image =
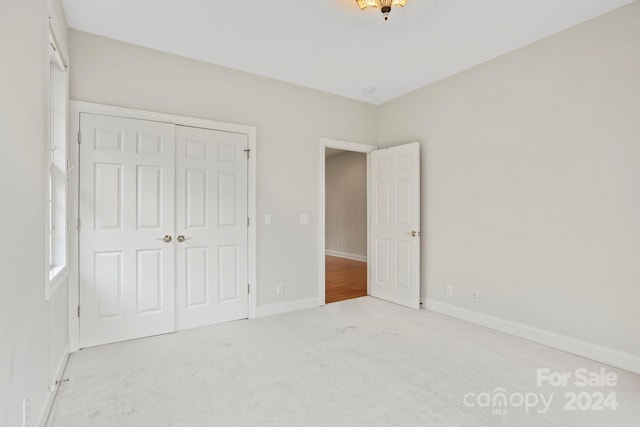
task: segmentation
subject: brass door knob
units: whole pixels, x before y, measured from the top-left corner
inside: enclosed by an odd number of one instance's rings
[[[187,240],[188,240],[192,239],[190,237],[186,237],[182,235],[180,235],[177,237],[177,241],[181,243]]]
[[[170,235],[166,235],[162,238],[156,240],[161,240],[167,243],[170,243],[172,241],[172,237]]]

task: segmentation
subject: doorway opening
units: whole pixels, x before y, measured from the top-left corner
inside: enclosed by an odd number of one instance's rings
[[[327,233],[325,217],[326,193],[326,148],[332,148],[366,154],[367,184],[367,295],[416,309],[420,308],[420,248],[421,244],[420,219],[420,143],[416,142],[388,147],[378,150],[376,146],[320,138],[319,167],[319,254],[319,305],[324,305],[326,301],[326,274],[325,270],[327,250]]]
[[[362,153],[326,147],[325,152],[325,302],[330,303],[367,295],[367,195],[366,154]]]
[[[322,138],[320,142],[320,254],[320,275],[319,294],[321,303],[330,303],[369,295],[369,270],[368,265],[369,243],[368,239],[369,223],[368,201],[369,153],[378,148],[374,146],[327,139]]]

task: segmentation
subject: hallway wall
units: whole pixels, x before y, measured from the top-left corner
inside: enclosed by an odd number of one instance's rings
[[[366,154],[346,151],[326,158],[325,163],[325,247],[327,251],[337,252],[367,258],[367,167]]]

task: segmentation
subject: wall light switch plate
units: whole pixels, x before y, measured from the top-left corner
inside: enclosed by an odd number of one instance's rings
[[[265,214],[264,221],[265,219],[265,225],[271,225],[272,221],[272,219],[271,214]]]
[[[300,222],[300,224],[308,224],[309,222],[309,215],[307,214],[300,214],[299,220]]]

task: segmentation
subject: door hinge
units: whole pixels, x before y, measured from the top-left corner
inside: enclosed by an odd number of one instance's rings
[[[77,231],[80,231],[81,225],[81,221],[79,217],[77,220]]]
[[[248,294],[250,294],[250,284],[246,285],[248,286]]]
[[[80,305],[78,305],[77,308],[77,317],[80,317]]]
[[[250,224],[250,219],[248,216],[247,221],[247,225],[249,228]]]
[[[247,155],[247,159],[251,158],[250,157],[250,153],[251,151],[250,149],[246,149],[243,151],[245,151]]]
[[[77,140],[78,144],[81,144],[81,132],[80,130],[78,131]]]

